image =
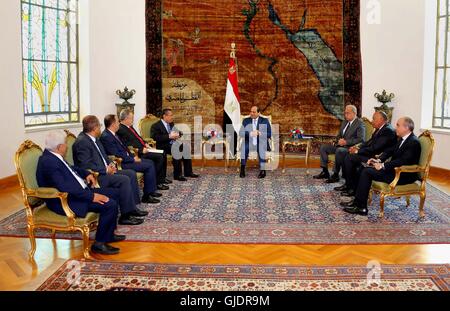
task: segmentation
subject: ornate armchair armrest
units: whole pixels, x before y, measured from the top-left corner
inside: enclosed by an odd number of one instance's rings
[[[150,138],[146,138],[143,140],[151,146],[151,147],[156,148],[156,141],[154,139]]]
[[[116,163],[118,170],[122,170],[122,164],[123,160],[122,158],[111,155],[109,156],[108,156],[110,160]]]
[[[87,170],[94,176],[95,180],[94,188],[98,188],[96,189],[100,188],[100,186],[98,182],[98,178],[100,174],[99,173],[92,170]]]
[[[38,188],[34,189],[26,189],[26,196],[33,197],[43,199],[60,199],[62,207],[65,213],[68,218],[69,225],[74,225],[75,214],[70,208],[68,204],[68,193],[64,192],[60,192],[55,188]]]
[[[138,156],[139,150],[138,148],[134,148],[133,146],[128,146],[128,148],[131,154],[132,153],[134,156]]]
[[[396,174],[394,179],[390,185],[390,190],[393,191],[397,185],[399,181],[402,172],[403,173],[425,173],[425,168],[422,167],[418,165],[408,165],[410,166],[406,166],[396,167],[395,170]]]

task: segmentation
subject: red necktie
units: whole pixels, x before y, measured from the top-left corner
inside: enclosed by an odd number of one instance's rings
[[[129,127],[132,132],[134,135],[140,142],[144,147],[146,144],[143,140],[137,133],[134,129],[133,127]]]

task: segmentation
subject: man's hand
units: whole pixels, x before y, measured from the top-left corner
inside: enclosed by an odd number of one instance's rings
[[[349,153],[352,154],[357,154],[359,149],[357,147],[353,146],[354,147],[349,148]]]
[[[259,132],[255,130],[256,131],[252,131],[250,134],[251,137],[258,137],[259,136]]]
[[[381,163],[381,160],[372,158],[368,160],[367,163],[368,165],[372,165],[376,163]]]
[[[375,169],[379,171],[383,168],[383,164],[381,163],[375,163],[374,166]]]
[[[91,186],[92,189],[95,186],[96,182],[96,180],[93,174],[91,174],[86,177],[87,184]]]
[[[347,144],[346,140],[341,138],[338,142],[338,145],[341,146],[346,146]]]
[[[140,163],[143,161],[137,156],[134,157],[134,162],[136,163]]]
[[[116,173],[117,171],[117,169],[113,162],[111,162],[109,166],[108,164],[107,170],[107,174],[112,175]]]
[[[109,198],[106,196],[101,194],[95,193],[94,194],[93,202],[96,203],[103,205],[108,202],[109,202]]]
[[[176,132],[172,131],[169,135],[169,138],[172,140],[178,140],[176,139],[180,138],[180,136],[178,132]]]

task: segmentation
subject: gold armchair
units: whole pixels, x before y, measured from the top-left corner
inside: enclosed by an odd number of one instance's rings
[[[156,142],[151,137],[151,129],[152,125],[159,121],[161,119],[151,114],[147,114],[144,118],[140,119],[138,126],[142,137],[151,147],[156,148]]]
[[[94,213],[88,213],[85,218],[78,218],[70,208],[68,201],[68,194],[60,192],[54,188],[39,188],[36,178],[36,171],[39,158],[42,154],[42,149],[31,141],[26,140],[19,148],[15,156],[15,165],[22,192],[25,207],[27,216],[27,226],[31,247],[29,253],[29,257],[33,262],[36,249],[36,244],[34,232],[36,228],[52,229],[52,238],[55,238],[56,231],[81,231],[83,238],[83,254],[85,258],[91,258],[89,252],[89,232],[97,227],[98,221],[98,214]],[[65,216],[59,215],[48,209],[43,199],[53,199],[53,198],[61,201]]]
[[[435,143],[435,141],[430,131],[427,130],[418,137],[421,145],[421,157],[418,165],[404,166],[395,168],[396,175],[394,180],[390,184],[374,181],[369,195],[369,204],[373,203],[372,202],[373,193],[380,193],[380,217],[384,217],[384,206],[386,197],[406,197],[406,203],[408,207],[410,204],[410,195],[420,195],[419,213],[419,217],[422,218],[425,216],[424,207],[426,196],[426,186]],[[402,173],[418,173],[420,177],[420,183],[416,182],[411,184],[403,185],[398,185],[398,183]]]
[[[244,138],[238,136],[238,140],[236,148],[236,160],[238,168],[238,172],[239,170],[239,163],[241,160],[241,148],[244,141]],[[271,151],[266,153],[267,161],[268,164],[274,161],[274,153],[275,147],[273,138],[269,138],[268,140],[269,146],[270,144]],[[256,160],[258,159],[258,155],[256,151],[250,151],[249,155],[248,160]],[[272,116],[270,115],[267,116],[261,115],[261,117],[268,119],[269,122],[272,128]],[[251,117],[247,115],[241,115],[240,117],[241,123],[242,125],[243,120],[246,118]]]

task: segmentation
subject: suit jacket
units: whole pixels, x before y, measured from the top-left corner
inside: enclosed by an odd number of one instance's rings
[[[145,146],[141,142],[133,133],[128,127],[120,123],[120,127],[117,133],[116,133],[124,144],[126,147],[131,146],[138,149],[139,155],[142,155],[142,151]],[[141,140],[145,142],[145,141],[138,133],[133,126],[133,128],[137,134],[141,139]]]
[[[359,155],[370,157],[373,157],[382,153],[383,151],[392,147],[397,143],[397,137],[396,133],[394,129],[390,124],[385,124],[381,129],[374,132],[370,140],[362,144],[358,152]]]
[[[347,142],[347,143],[346,147],[350,147],[365,141],[365,127],[364,123],[361,118],[356,118],[355,120],[349,128],[344,132],[344,130],[349,122],[346,119],[342,122],[337,138],[337,140],[344,138]]]
[[[402,140],[401,139],[392,147],[387,150],[380,156],[380,160],[385,163],[385,170],[390,173],[393,173],[395,168],[405,165],[417,165],[419,162],[421,154],[421,146],[419,141],[417,137],[412,133],[406,140],[400,148],[399,148]],[[402,183],[411,183],[419,179],[418,173],[402,173],[400,181]],[[390,157],[390,161],[386,161],[389,159]]]
[[[161,149],[166,151],[166,153],[172,153],[168,151],[171,150],[171,141],[172,141],[169,137],[169,133],[161,119],[160,121],[153,124],[151,128],[151,136],[156,142],[156,147],[157,149]],[[170,123],[172,124],[169,124],[171,130],[175,127],[174,123]]]
[[[92,170],[99,173],[103,175],[107,174],[105,164],[99,152],[91,138],[86,134],[81,132],[73,145],[73,153],[74,161],[75,165],[87,170]],[[101,142],[97,139],[97,144],[103,157],[108,165],[112,162],[108,157]]]
[[[129,152],[128,148],[121,141],[119,137],[115,138],[113,134],[107,129],[103,131],[100,140],[107,154],[122,158],[124,164],[134,163],[135,161],[133,156]]]
[[[258,119],[257,130],[261,131],[261,135],[257,137],[257,145],[259,151],[259,146],[260,142],[264,141],[266,143],[268,151],[271,151],[270,145],[268,139],[272,137],[272,131],[270,123],[268,119],[260,116]],[[240,137],[244,137],[245,143],[246,148],[249,148],[249,144],[251,139],[250,134],[253,130],[252,124],[253,120],[251,117],[243,119],[243,123],[240,129],[239,134]]]
[[[88,211],[88,208],[94,197],[94,192],[89,187],[84,189],[73,175],[60,159],[47,150],[45,150],[40,158],[38,162],[36,176],[39,187],[46,187],[55,188],[62,192],[68,192],[68,203],[73,212],[79,217],[85,217]],[[49,209],[60,215],[65,215],[60,199],[45,199],[46,203]],[[71,167],[83,179],[87,177],[90,173],[85,170],[75,166]]]

